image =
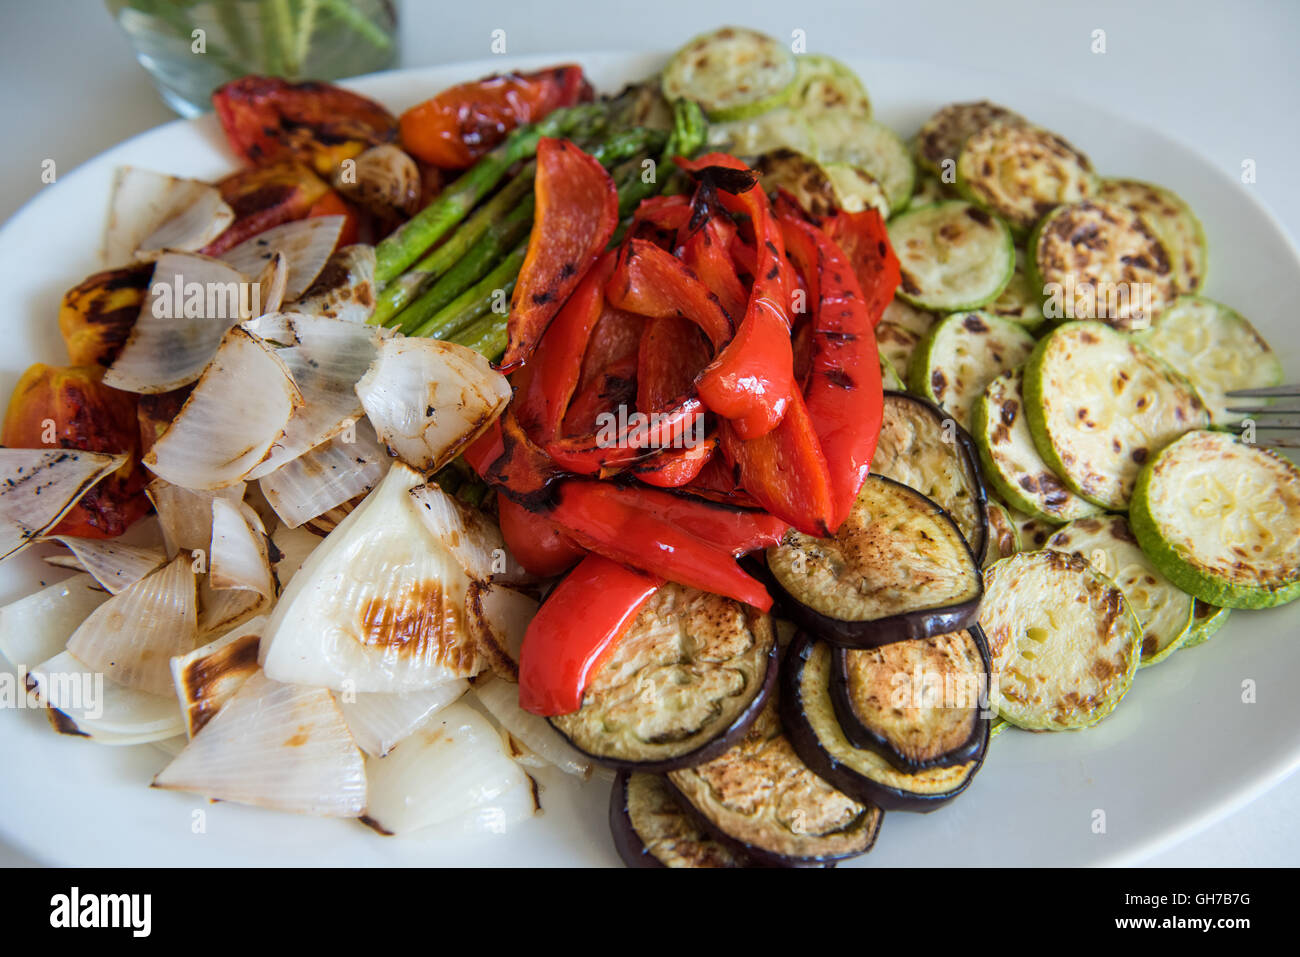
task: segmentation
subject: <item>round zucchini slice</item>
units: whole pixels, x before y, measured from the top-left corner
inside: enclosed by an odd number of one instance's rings
[[[836,715],[831,693],[834,647],[802,632],[787,651],[782,670],[780,702],[787,735],[799,757],[820,777],[848,795],[890,811],[928,812],[948,803],[968,787],[982,763],[987,747],[988,720],[980,721],[984,734],[982,744],[966,763],[911,772],[899,770],[875,750],[855,747],[846,737]]]
[[[1202,225],[1189,206],[1175,193],[1162,187],[1132,179],[1106,179],[1101,182],[1097,194],[1100,199],[1121,204],[1139,214],[1159,237],[1169,255],[1174,275],[1175,290],[1180,293],[1194,293],[1203,287],[1208,266],[1208,249]]]
[[[751,159],[773,150],[788,149],[811,155],[814,150],[811,132],[805,119],[799,113],[782,106],[753,118],[725,123],[710,123],[707,134],[707,142],[711,150],[721,150],[746,159]]]
[[[1300,597],[1300,470],[1288,460],[1222,432],[1198,431],[1187,434],[1164,449],[1139,473],[1130,512],[1133,529],[1144,552],[1171,581],[1203,602],[1229,608],[1265,608],[1287,603]]]
[[[995,717],[990,724],[990,741],[1011,725],[1003,719],[999,717]]]
[[[972,431],[986,478],[1001,497],[1018,510],[1049,522],[1062,523],[1100,514],[1101,508],[1069,490],[1059,476],[1048,467],[1037,451],[1024,411],[1021,370],[1016,369],[1002,373],[991,381],[972,409]]]
[[[940,408],[921,398],[896,392],[885,392],[881,428],[871,466],[872,471],[919,491],[944,509],[957,525],[977,559],[984,555],[988,537],[988,520],[985,512],[986,496],[980,477],[974,445],[969,435]]]
[[[881,372],[882,386],[885,391],[905,391],[905,385],[894,366],[882,351],[878,355]]]
[[[909,366],[911,355],[926,333],[935,324],[936,318],[932,313],[917,308],[898,298],[894,298],[886,308],[875,331],[879,352],[899,371],[905,373]]]
[[[991,651],[993,680],[989,699],[1002,718],[1015,726],[1031,730],[1070,730],[1091,726],[1106,717],[1127,693],[1140,659],[1142,630],[1122,591],[1081,557],[1046,549],[1012,556],[991,566],[985,573],[987,596],[980,619]]]
[[[723,122],[745,119],[786,104],[796,91],[797,62],[794,55],[784,44],[764,34],[744,28],[725,27],[692,39],[672,56],[662,74],[662,92],[669,101],[687,99],[697,101],[713,121]]]
[[[749,866],[747,859],[729,846],[711,838],[680,805],[673,790],[660,775],[622,771],[616,776],[611,791],[609,818],[612,837],[619,855],[630,868],[741,868]]]
[[[884,815],[880,807],[843,794],[806,765],[783,732],[775,694],[739,743],[709,762],[669,773],[667,780],[701,824],[714,835],[757,862],[782,866],[818,865],[864,854],[874,845]]]
[[[872,117],[872,105],[866,90],[857,74],[849,67],[829,56],[821,54],[800,54],[798,58],[797,91],[794,98],[795,105],[806,115],[841,111],[866,119]]]
[[[948,161],[955,165],[965,142],[969,137],[996,120],[1023,124],[1027,122],[1018,113],[983,99],[975,102],[951,103],[939,109],[924,123],[916,137],[914,149],[918,165],[937,178],[944,172],[944,162]]]
[[[1283,367],[1276,355],[1250,322],[1229,307],[1203,297],[1183,296],[1162,312],[1157,323],[1150,329],[1139,334],[1138,340],[1144,347],[1186,375],[1206,405],[1212,424],[1234,426],[1241,422],[1241,414],[1227,412],[1228,400],[1225,393],[1232,390],[1280,385],[1283,380]]]
[[[907,207],[913,209],[948,201],[959,199],[954,189],[950,187],[934,176],[927,174],[920,174],[917,178],[916,185],[912,196]]]
[[[1007,508],[998,502],[988,501],[985,506],[989,530],[988,546],[982,563],[984,568],[1021,550],[1018,527]]]
[[[989,680],[989,656],[983,635],[975,626],[962,631],[865,650],[833,649],[830,691],[833,707],[844,736],[856,747],[875,751],[897,769],[907,772],[966,764],[983,749],[989,732],[981,704]]]
[[[883,216],[888,216],[888,204],[879,186],[864,173],[850,167],[823,166],[805,154],[787,149],[779,149],[763,154],[754,164],[764,189],[770,192],[780,187],[789,192],[806,212],[817,218],[828,217],[840,209],[858,213],[870,205],[880,208]]]
[[[1053,319],[1099,320],[1127,332],[1149,328],[1155,316],[1173,300],[1175,291],[1169,256],[1161,240],[1141,216],[1118,203],[1089,199],[1056,208],[1037,225],[1026,247],[1031,264],[1031,284],[1045,291],[1044,315]]]
[[[818,159],[824,163],[844,163],[864,169],[882,185],[892,211],[901,210],[909,203],[915,184],[915,167],[906,145],[894,131],[884,125],[849,111],[828,111],[809,116],[809,122]]]
[[[883,219],[888,219],[891,214],[891,207],[887,196],[881,184],[865,169],[845,163],[832,163],[825,164],[824,169],[834,188],[837,202],[841,209],[851,213],[861,212],[869,208],[878,209]]]
[[[900,260],[901,274],[898,296],[920,308],[944,313],[976,308],[998,297],[1012,276],[1015,266],[1015,249],[1011,234],[1005,223],[981,208],[960,200],[953,200],[914,209],[895,218],[889,225],[890,241]]]
[[[607,767],[657,773],[710,759],[730,747],[756,718],[775,680],[777,645],[770,617],[730,599],[669,583],[647,601],[635,620],[591,678],[578,711],[550,718],[552,725],[580,751]]]
[[[1061,527],[1057,524],[1010,510],[1011,516],[1017,530],[1018,550],[1023,552],[1034,551],[1045,547],[1047,540]]]
[[[1019,235],[1024,235],[1045,215],[1060,204],[1076,202],[1096,192],[1097,179],[1089,158],[1065,140],[1055,134],[1017,118],[1003,118],[988,123],[965,139],[957,161],[957,187],[963,196],[997,214]]]
[[[791,618],[819,637],[847,647],[870,647],[960,630],[974,622],[982,591],[980,568],[958,527],[944,510],[921,493],[884,476],[870,474],[849,515],[833,538],[817,538],[791,530],[781,544],[767,549],[766,564],[773,586]]]
[[[1016,248],[1016,263],[1012,277],[997,298],[984,306],[985,311],[1016,323],[1030,330],[1035,330],[1046,321],[1043,309],[1041,287],[1035,287],[1030,278],[1023,249]]]
[[[1193,621],[1193,599],[1167,579],[1144,555],[1124,516],[1081,519],[1065,526],[1047,541],[1046,548],[1078,555],[1119,586],[1143,628],[1140,667],[1158,663],[1174,652],[1185,640]]]
[[[1025,367],[1022,387],[1026,414],[1036,448],[1048,466],[1077,494],[1110,510],[1126,510],[1139,470],[1154,454],[1186,431],[1203,428],[1209,420],[1204,405],[1189,382],[1140,346],[1133,339],[1104,324],[1095,322],[1071,322],[1060,326],[1039,342]]]
[[[973,406],[991,381],[1000,374],[1023,364],[1036,346],[1032,336],[1023,326],[982,311],[952,314],[935,325],[914,352],[909,366],[908,379],[910,389],[942,406],[964,428],[971,428]]]
[[[1207,641],[1224,626],[1232,609],[1211,605],[1195,598],[1193,614],[1193,623],[1189,633],[1182,643],[1182,647],[1187,648],[1201,644]]]

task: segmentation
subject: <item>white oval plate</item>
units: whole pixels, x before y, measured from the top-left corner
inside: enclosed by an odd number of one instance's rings
[[[876,849],[858,863],[902,865],[1069,865],[1131,862],[1170,844],[1255,797],[1300,765],[1300,701],[1287,677],[1300,675],[1300,605],[1264,612],[1237,612],[1214,640],[1139,673],[1134,688],[1114,715],[1087,733],[1039,735],[1008,731],[994,741],[982,772],[966,794],[932,815],[889,814]],[[543,774],[543,815],[505,836],[385,838],[356,823],[296,818],[147,788],[168,758],[154,747],[110,748],[54,734],[39,712],[0,713],[0,757],[5,783],[0,799],[0,837],[41,861],[59,865],[617,865],[607,829],[608,777],[584,785],[558,774]],[[1300,348],[1292,331],[1295,295],[1300,289],[1300,259],[1271,215],[1231,177],[1187,149],[1144,125],[1012,78],[912,61],[851,61],[866,82],[881,119],[907,136],[941,103],[985,97],[1007,104],[1070,139],[1091,155],[1100,173],[1148,179],[1179,191],[1202,218],[1212,249],[1207,294],[1242,310],[1279,351],[1291,380],[1300,379]],[[66,361],[55,321],[60,294],[96,268],[112,172],[123,163],[209,179],[236,166],[213,117],[168,124],[113,148],[43,191],[0,230],[0,288],[7,289],[3,330],[7,343],[0,392],[5,398],[28,363]],[[451,84],[506,68],[502,59],[365,77],[350,84],[396,112]],[[607,91],[655,71],[662,59],[637,53],[515,59],[509,65],[529,69],[570,59],[582,62],[599,88]],[[30,553],[0,566],[0,600],[10,600],[57,576]],[[1255,682],[1255,703],[1243,702],[1243,682]]]

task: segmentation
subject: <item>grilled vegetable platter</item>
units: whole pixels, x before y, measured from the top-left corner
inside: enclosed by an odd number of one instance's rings
[[[1244,315],[1206,296],[1207,239],[1188,201],[1161,186],[1097,172],[1082,149],[1004,104],[953,102],[910,131],[878,123],[864,82],[840,62],[734,26],[694,38],[639,84],[598,93],[576,65],[497,75],[438,91],[401,115],[342,87],[248,76],[217,89],[213,107],[240,168],[213,183],[132,167],[119,170],[109,197],[102,269],[69,288],[56,311],[66,354],[25,370],[9,400],[0,437],[0,561],[27,549],[71,575],[0,608],[0,650],[55,731],[94,744],[160,748],[154,787],[295,814],[352,819],[386,838],[513,834],[533,826],[547,799],[539,768],[609,788],[608,829],[618,856],[634,867],[828,867],[871,851],[889,814],[938,812],[972,786],[1000,732],[1086,730],[1113,713],[1145,668],[1210,639],[1233,610],[1271,607],[1300,598],[1300,472],[1260,444],[1227,392],[1282,383],[1282,364]]]

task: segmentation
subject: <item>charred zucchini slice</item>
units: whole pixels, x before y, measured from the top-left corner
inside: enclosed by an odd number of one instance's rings
[[[609,816],[612,837],[619,855],[630,868],[739,868],[748,866],[748,860],[729,846],[711,838],[680,805],[673,790],[660,775],[623,771],[616,776],[611,792]]]
[[[811,133],[806,120],[802,115],[787,107],[781,107],[751,118],[725,123],[710,123],[707,133],[707,142],[711,150],[719,150],[748,159],[779,149],[789,149],[810,155],[814,150]]]
[[[1013,725],[1032,730],[1069,730],[1092,726],[1111,712],[1129,689],[1140,658],[1142,629],[1121,590],[1080,556],[1046,549],[1017,554],[990,567],[986,572],[986,598],[980,618],[991,653],[994,679],[989,698],[1001,717]]]
[[[981,765],[987,746],[988,721],[981,722],[985,737],[979,750],[965,763],[947,767],[936,767],[914,772],[900,771],[873,749],[855,748],[845,735],[836,714],[831,695],[834,647],[803,633],[787,650],[782,670],[781,709],[789,739],[799,757],[823,779],[856,799],[890,810],[929,812],[952,800],[968,786]]]
[[[1173,585],[1146,557],[1123,516],[1108,516],[1101,518],[1080,519],[1065,526],[1048,540],[1045,547],[1077,555],[1086,560],[1120,587],[1143,628],[1141,667],[1161,661],[1181,645],[1192,623],[1193,598]]]
[[[723,754],[703,764],[671,772],[666,778],[706,829],[757,862],[782,866],[818,865],[867,853],[874,843],[884,814],[879,807],[840,792],[805,764],[783,732],[775,694],[739,742]]]
[[[1154,318],[1175,297],[1174,278],[1168,252],[1156,234],[1141,216],[1118,203],[1089,199],[1056,208],[1037,225],[1027,245],[1032,285],[1044,290],[1044,314],[1050,319],[1099,320],[1127,332],[1149,328]]]
[[[913,354],[908,374],[910,390],[925,396],[946,409],[963,428],[970,428],[972,407],[990,381],[1003,372],[1022,365],[1036,346],[1032,335],[1020,325],[984,311],[951,314],[933,327]]]
[[[901,374],[906,374],[912,354],[917,346],[937,320],[934,314],[917,308],[898,298],[894,298],[886,308],[875,331],[879,351]]]
[[[1284,370],[1276,355],[1250,322],[1229,307],[1203,297],[1182,296],[1160,314],[1159,320],[1151,329],[1139,334],[1138,341],[1147,349],[1186,375],[1206,405],[1213,423],[1217,425],[1237,425],[1242,415],[1227,412],[1226,392],[1236,389],[1265,387],[1282,384]]]
[[[1012,510],[1010,514],[1018,532],[1018,551],[1034,551],[1045,547],[1047,540],[1059,529],[1059,525],[1034,517],[1028,516]]]
[[[1015,265],[1015,250],[1011,233],[1003,221],[981,208],[958,199],[909,210],[889,223],[890,240],[900,260],[901,274],[898,296],[920,308],[942,312],[976,308],[996,298],[1011,279]]]
[[[1231,609],[1212,605],[1195,598],[1193,613],[1193,624],[1182,644],[1183,648],[1189,648],[1206,642],[1225,625]]]
[[[692,39],[671,57],[663,72],[661,80],[663,96],[671,102],[681,99],[695,100],[705,110],[711,120],[722,122],[746,119],[786,104],[797,90],[797,64],[794,54],[776,39],[746,28],[724,27]]]
[[[798,55],[797,91],[794,100],[795,105],[803,112],[810,115],[826,112],[846,112],[864,119],[871,119],[872,107],[868,94],[859,77],[851,68],[827,55],[807,53]]]
[[[1160,452],[1141,472],[1134,491],[1130,519],[1141,548],[1171,581],[1203,602],[1230,608],[1263,608],[1287,603],[1300,597],[1300,469],[1286,459],[1221,432],[1199,431],[1187,434]]]
[[[969,137],[996,120],[1024,124],[1024,118],[1013,111],[985,100],[973,102],[951,103],[939,109],[921,127],[914,144],[914,150],[918,164],[935,177],[943,176],[946,161],[955,173],[955,165],[965,142]]]
[[[915,183],[915,167],[908,149],[899,136],[889,127],[848,111],[838,110],[818,113],[808,117],[817,158],[824,163],[847,164],[865,169],[883,188],[891,209],[897,211],[902,209],[909,203]]]
[[[989,734],[982,706],[989,675],[989,658],[985,640],[977,625],[962,631],[865,650],[835,649],[832,656],[831,700],[843,734],[856,748],[872,749],[898,770],[909,772],[968,763],[981,751]]]
[[[879,352],[879,359],[882,384],[884,391],[892,391],[901,392],[905,390],[905,385],[897,370],[883,352]]]
[[[1076,202],[1093,194],[1097,187],[1097,178],[1087,157],[1065,140],[1053,133],[1018,119],[1003,118],[987,124],[966,139],[957,161],[957,185],[960,193],[1005,220],[1014,233],[1023,236],[1045,215],[1060,204]]]
[[[1047,321],[1043,311],[1043,296],[1041,287],[1036,287],[1031,280],[1024,249],[1016,248],[1016,264],[1011,278],[998,297],[984,306],[985,311],[1018,324],[1033,331]]]
[[[792,530],[782,543],[766,551],[768,573],[791,618],[815,635],[848,647],[870,647],[960,630],[973,623],[983,589],[979,566],[958,527],[942,508],[919,492],[884,476],[873,474],[868,476],[847,519],[833,538],[818,539]]]
[[[734,600],[669,583],[648,600],[633,623],[590,680],[579,711],[550,718],[552,725],[578,749],[600,764],[620,769],[661,772],[710,759],[728,748],[754,720],[775,681],[777,646],[771,619]]]
[[[882,423],[871,467],[874,472],[902,483],[922,493],[944,509],[957,525],[977,559],[983,557],[988,539],[985,491],[981,482],[974,445],[969,435],[940,408],[921,398],[896,392],[885,392]]]
[[[877,207],[886,218],[889,213],[889,205],[880,187],[867,175],[850,167],[836,168],[822,165],[807,155],[790,149],[776,149],[758,158],[754,166],[765,189],[769,191],[781,188],[790,193],[808,213],[817,218],[828,216],[840,209],[859,213],[868,206]]]
[[[989,501],[985,504],[989,531],[988,544],[983,561],[984,568],[1021,550],[1018,527],[1007,508],[998,502]]]
[[[1017,369],[1003,373],[991,381],[975,404],[972,414],[972,432],[987,479],[1000,496],[1018,510],[1053,523],[1068,522],[1098,514],[1102,511],[1100,507],[1073,493],[1058,475],[1049,468],[1037,451],[1024,411],[1021,370]]]
[[[1202,225],[1189,206],[1176,194],[1166,188],[1131,179],[1107,179],[1102,181],[1097,193],[1098,198],[1123,205],[1137,213],[1149,224],[1168,252],[1173,270],[1175,290],[1180,293],[1194,293],[1203,287],[1208,264],[1208,250]]]
[[[1024,369],[1023,393],[1026,414],[1036,448],[1049,467],[1077,494],[1110,510],[1126,509],[1141,465],[1184,432],[1205,427],[1208,418],[1201,400],[1187,381],[1124,334],[1098,322],[1070,322],[1059,327],[1039,342]]]

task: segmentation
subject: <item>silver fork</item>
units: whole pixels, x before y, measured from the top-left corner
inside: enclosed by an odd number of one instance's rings
[[[1257,431],[1269,431],[1287,433],[1300,433],[1300,383],[1270,387],[1234,390],[1224,393],[1228,399],[1238,399],[1293,400],[1238,406],[1229,406],[1225,411],[1248,417]],[[1256,436],[1255,444],[1265,447],[1293,449],[1300,448],[1300,437],[1270,436]],[[1239,430],[1245,423],[1235,423]]]

